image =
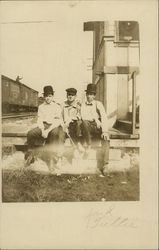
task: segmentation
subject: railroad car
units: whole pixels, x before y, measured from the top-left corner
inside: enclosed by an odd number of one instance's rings
[[[38,91],[35,90],[29,87],[22,83],[9,78],[3,75],[2,75],[1,79],[1,83],[2,103],[2,114],[13,112],[28,111],[37,111],[38,107]]]

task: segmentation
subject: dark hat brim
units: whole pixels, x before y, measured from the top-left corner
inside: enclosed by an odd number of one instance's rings
[[[96,91],[90,90],[85,90],[86,93],[91,93],[96,94]]]
[[[69,91],[67,91],[67,94],[76,95],[77,93]]]
[[[46,96],[44,95],[54,94],[56,92],[54,91],[52,92],[44,92],[43,95]]]

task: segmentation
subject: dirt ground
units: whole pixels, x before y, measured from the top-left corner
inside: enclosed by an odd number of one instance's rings
[[[61,175],[61,176],[42,174],[38,174],[38,173],[23,169],[9,170],[3,170],[3,174],[2,179],[3,182],[2,197],[3,202],[47,202],[82,201],[139,201],[139,170],[138,166],[135,166],[130,169],[123,172],[116,172],[112,173],[108,176],[101,178],[98,174],[90,175]]]

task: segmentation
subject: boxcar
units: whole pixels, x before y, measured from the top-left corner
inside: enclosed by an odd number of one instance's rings
[[[1,81],[2,97],[2,114],[5,113],[13,112],[26,111],[37,111],[38,105],[38,92],[21,83],[17,81],[15,81],[7,77],[2,75]]]
[[[38,103],[38,92],[31,89],[30,92],[30,111],[37,111]]]

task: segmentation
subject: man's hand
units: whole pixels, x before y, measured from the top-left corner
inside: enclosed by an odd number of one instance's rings
[[[67,134],[68,130],[68,127],[69,125],[65,123],[63,126],[64,133],[65,131]]]
[[[44,127],[44,131],[45,130],[49,129],[52,124],[46,123],[48,122],[43,122]]]
[[[97,119],[98,120],[95,120],[96,123],[97,125],[98,130],[101,126],[101,122]]]
[[[43,128],[42,132],[42,136],[43,138],[47,138],[49,131],[45,129],[45,131]]]
[[[101,136],[101,138],[105,140],[109,140],[109,134],[105,132],[103,132]]]
[[[72,121],[71,117],[70,119],[69,117],[65,123],[64,123],[63,127],[64,131],[68,130],[69,125]]]

